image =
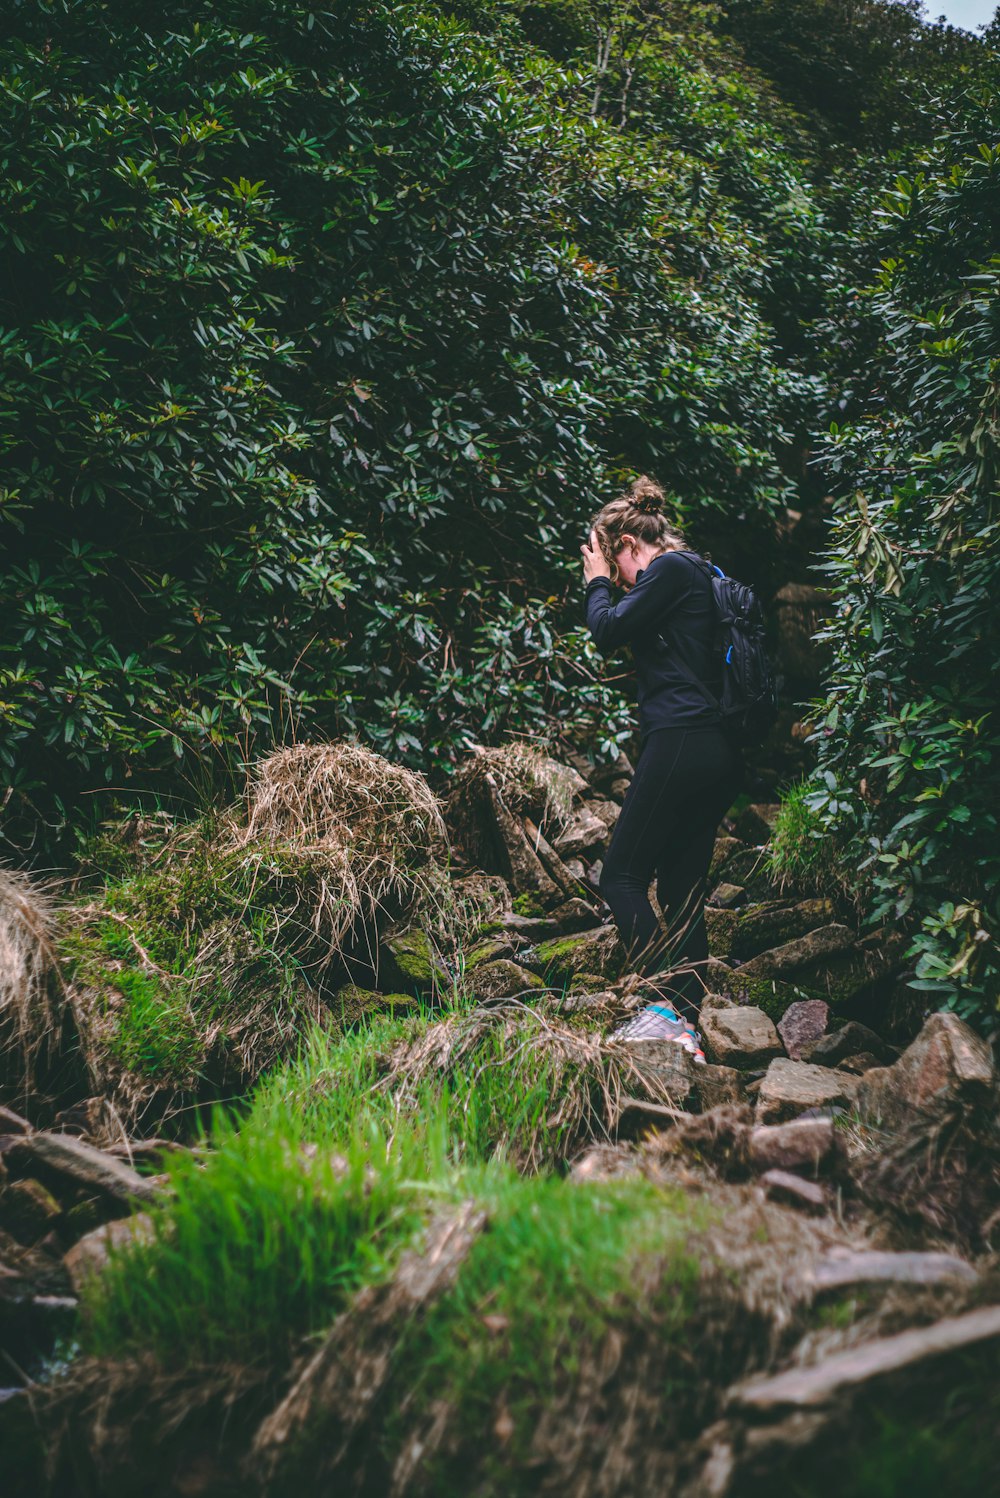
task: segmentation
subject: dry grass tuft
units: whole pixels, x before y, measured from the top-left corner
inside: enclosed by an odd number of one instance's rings
[[[458,1015],[450,1015],[389,1055],[379,1089],[390,1094],[398,1114],[409,1115],[427,1094],[428,1084],[447,1088],[466,1113],[479,1108],[483,1136],[490,1150],[514,1161],[522,1170],[533,1171],[570,1158],[592,1142],[614,1139],[624,1100],[636,1094],[670,1106],[674,1101],[667,1087],[656,1083],[650,1071],[637,1065],[635,1049],[571,1027],[533,1006],[511,998]]]
[[[29,1090],[35,1085],[37,1065],[44,1054],[57,1044],[62,1020],[62,1004],[54,998],[59,975],[53,947],[54,903],[50,895],[23,872],[0,867],[0,1050],[10,1054],[18,1084]]]
[[[439,803],[422,776],[390,762],[360,744],[344,741],[330,744],[300,745],[275,751],[256,766],[247,795],[245,824],[229,823],[229,846],[245,850],[248,861],[267,859],[269,849],[281,848],[291,853],[302,868],[302,899],[309,909],[302,923],[322,938],[330,952],[342,944],[357,921],[375,924],[379,915],[394,920],[405,912],[440,918],[448,883],[440,863],[448,857],[448,841]]]

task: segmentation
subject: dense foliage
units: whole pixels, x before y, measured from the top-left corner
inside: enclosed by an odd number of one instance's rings
[[[304,4],[235,0],[210,10],[184,3],[138,29],[132,5],[25,4],[3,54],[3,226],[0,230],[5,629],[0,753],[19,800],[8,808],[8,838],[22,837],[96,785],[161,789],[289,731],[357,732],[393,758],[425,768],[449,764],[464,738],[545,729],[555,716],[607,742],[625,734],[622,697],[593,681],[579,623],[579,529],[620,469],[649,467],[667,476],[704,537],[739,519],[748,546],[786,487],[774,457],[796,382],[776,369],[754,300],[766,270],[766,242],[691,154],[590,119],[579,77],[509,35],[489,40],[428,9],[356,3],[317,13]],[[706,112],[699,150],[714,155],[739,121]],[[773,171],[761,144],[757,179]]]
[[[831,431],[826,464],[845,489],[824,567],[840,601],[837,616],[825,633],[836,649],[830,696],[819,714],[817,786],[807,799],[835,840],[843,869],[861,869],[871,919],[904,923],[912,932],[917,985],[971,1015],[993,1016],[1000,988],[1000,723],[995,668],[1000,644],[1000,472],[1000,255],[1000,118],[995,87],[972,91],[958,102],[956,123],[933,142],[912,171],[896,179],[877,212],[881,269],[870,284],[844,300],[846,320],[829,324],[829,343],[860,341],[871,361],[861,381],[868,410],[864,417]]]

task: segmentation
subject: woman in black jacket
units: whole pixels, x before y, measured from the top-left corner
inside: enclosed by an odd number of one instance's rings
[[[714,650],[714,599],[708,567],[663,515],[664,492],[644,476],[596,514],[583,552],[586,623],[598,649],[607,656],[629,645],[637,671],[640,753],[603,865],[599,889],[610,908],[634,971],[657,976],[654,1001],[616,1034],[618,1038],[675,1040],[703,1062],[697,1021],[708,952],[703,903],[717,826],[743,786],[743,758],[720,726],[717,713],[697,686],[698,679],[717,694],[721,667]],[[648,893],[655,874],[657,899],[667,927],[661,934]],[[627,590],[617,604],[612,600],[615,581]]]

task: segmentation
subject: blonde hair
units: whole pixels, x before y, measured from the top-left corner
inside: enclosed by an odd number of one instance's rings
[[[621,579],[615,556],[621,545],[621,535],[628,534],[663,550],[688,547],[682,533],[665,516],[666,497],[662,488],[650,477],[641,474],[616,498],[603,506],[590,523],[596,532],[598,544],[610,567],[612,583],[619,584]]]

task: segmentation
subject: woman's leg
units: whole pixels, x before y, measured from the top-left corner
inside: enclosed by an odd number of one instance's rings
[[[680,806],[675,783],[688,731],[681,728],[656,731],[646,739],[604,859],[599,885],[601,895],[609,905],[630,963],[636,964],[655,956],[662,946],[657,917],[649,898],[649,888]]]
[[[727,756],[716,753],[710,757],[718,760],[719,776],[710,789],[692,799],[688,812],[678,819],[657,863],[657,897],[668,932],[669,948],[662,970],[670,969],[669,998],[676,1012],[695,1021],[705,988],[704,971],[708,956],[708,944],[704,918],[704,903],[709,868],[720,821],[738,794],[742,781],[742,764],[734,757],[727,770]]]
[[[702,905],[717,826],[738,792],[742,779],[742,761],[718,728],[654,730],[645,743],[603,865],[600,890],[611,909],[630,963],[645,976],[664,973],[663,997],[678,1011],[696,1018],[703,982],[699,971],[690,967],[708,957]],[[657,894],[667,930],[661,930],[647,893],[654,871],[657,875]]]

